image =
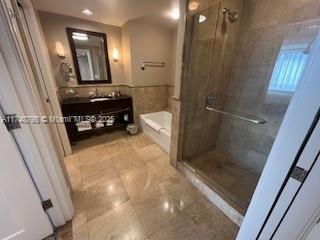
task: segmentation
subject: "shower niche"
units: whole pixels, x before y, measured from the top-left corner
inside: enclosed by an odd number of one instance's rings
[[[306,70],[312,53],[312,45],[318,34],[320,20],[314,19],[303,22],[293,17],[290,21],[281,15],[274,23],[274,18],[265,16],[261,11],[271,11],[256,8],[259,1],[240,1],[232,0],[221,2],[196,13],[189,12],[186,31],[185,64],[182,86],[182,115],[183,120],[181,148],[181,160],[206,182],[209,186],[242,215],[245,214],[278,132],[292,97],[303,80],[303,74]],[[287,11],[294,11],[293,7]]]

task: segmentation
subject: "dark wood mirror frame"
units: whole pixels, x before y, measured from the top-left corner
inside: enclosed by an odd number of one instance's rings
[[[106,34],[104,33],[90,31],[72,28],[67,27],[66,30],[67,30],[67,34],[70,46],[76,73],[78,84],[107,84],[105,83],[111,84],[112,82],[110,66],[108,54],[107,39]],[[76,49],[75,44],[73,40],[72,35],[73,32],[77,32],[99,37],[103,38],[104,42],[104,52],[106,57],[105,58],[106,69],[108,78],[107,80],[82,80],[81,78],[80,71],[77,59]]]

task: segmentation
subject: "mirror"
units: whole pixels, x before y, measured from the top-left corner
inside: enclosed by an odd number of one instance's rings
[[[102,33],[95,32],[82,30],[71,28],[67,28],[67,32],[72,54],[75,67],[75,70],[79,84],[88,84],[107,83],[111,83],[111,75],[107,47],[106,34]]]

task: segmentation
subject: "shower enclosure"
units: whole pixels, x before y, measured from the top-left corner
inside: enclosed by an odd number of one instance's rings
[[[316,38],[320,27],[320,23],[316,18],[319,12],[310,10],[317,5],[316,1],[302,2],[293,1],[288,6],[285,0],[272,1],[254,0],[226,0],[215,3],[196,13],[189,11],[187,26],[184,76],[182,92],[183,121],[182,146],[182,160],[199,175],[204,179],[209,186],[234,208],[239,212],[244,215],[259,179],[291,99],[303,80],[303,74],[307,68],[312,52],[312,45]],[[297,14],[298,6],[302,10]]]

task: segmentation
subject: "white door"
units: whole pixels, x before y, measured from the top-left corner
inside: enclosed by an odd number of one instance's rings
[[[41,201],[18,149],[11,135],[7,130],[6,125],[0,122],[0,205],[0,240],[39,240],[53,233],[53,229],[49,219],[42,207]],[[18,129],[13,131],[19,131]]]
[[[272,239],[275,240],[290,239],[295,240],[306,239],[306,237],[309,233],[313,226],[316,226],[312,233],[313,237],[317,235],[317,238],[313,238],[309,235],[309,239],[320,239],[319,228],[319,224],[315,225],[319,219],[320,205],[320,190],[319,186],[320,176],[319,174],[320,170],[320,160],[319,153],[316,160],[317,161],[313,162],[311,161],[315,159],[310,158],[311,168],[303,184],[294,197],[289,206],[287,211],[284,214],[280,222],[276,231],[273,235]],[[318,137],[320,136],[319,131],[318,133]],[[317,143],[319,145],[319,138]]]

